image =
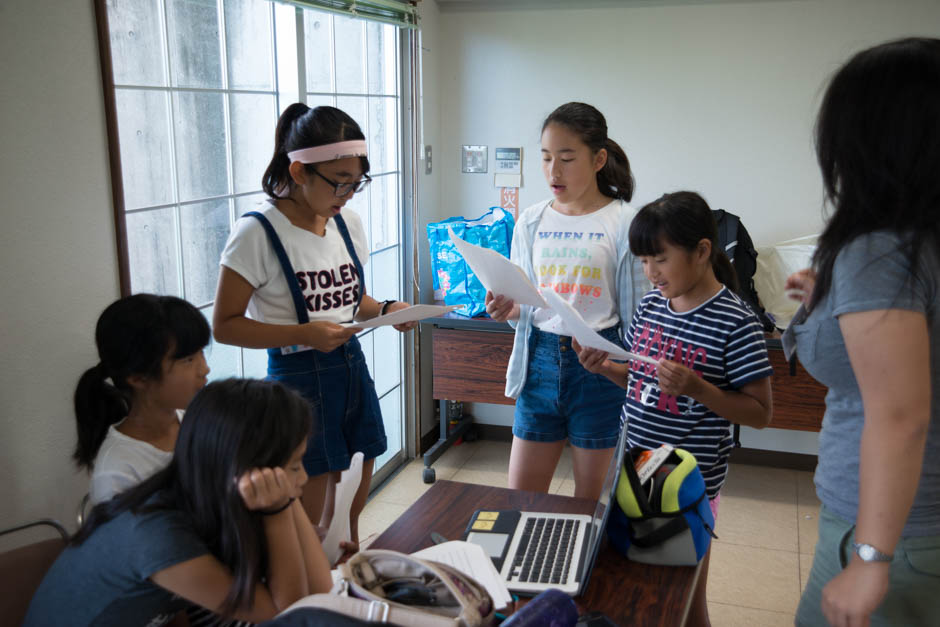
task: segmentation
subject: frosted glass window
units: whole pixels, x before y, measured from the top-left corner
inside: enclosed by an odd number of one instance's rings
[[[178,278],[179,265],[177,248],[175,211],[170,208],[129,213],[125,218],[126,224],[129,261],[134,271],[131,277],[132,291],[181,296]]]
[[[370,238],[372,250],[380,250],[399,243],[399,219],[400,211],[399,188],[399,174],[389,174],[376,177],[370,186],[371,190],[371,233]]]
[[[335,45],[336,89],[337,93],[366,93],[365,49],[364,40],[364,22],[353,18],[342,16],[334,16]]]
[[[271,17],[270,8],[267,3],[256,0],[225,0],[224,5],[226,44],[229,89],[272,90],[274,86],[273,81],[273,43],[271,35]]]
[[[220,256],[235,219],[259,207],[265,198],[260,182],[272,154],[277,115],[299,96],[310,106],[339,106],[359,124],[369,145],[373,185],[350,199],[343,212],[360,216],[372,252],[363,262],[365,292],[379,300],[402,299],[400,131],[400,32],[396,27],[258,0],[105,0],[115,88],[117,138],[111,138],[120,149],[124,219],[131,291],[178,295],[197,305],[211,323]],[[397,456],[402,446],[403,339],[399,332],[386,328],[359,335],[368,367],[377,383],[390,447],[376,467]],[[234,376],[263,378],[267,371],[267,352],[212,343],[206,352],[213,380]]]
[[[179,185],[179,200],[186,201],[228,194],[228,155],[225,126],[224,96],[220,93],[192,92],[174,92],[174,111],[177,169]]]
[[[397,108],[395,99],[384,97],[374,97],[369,99],[369,129],[368,134],[370,154],[370,162],[375,173],[382,173],[398,170]]]
[[[230,232],[230,212],[228,198],[206,202],[184,205],[180,209],[180,227],[181,233],[184,287],[184,297],[193,304],[200,305],[213,302],[219,271],[219,260]]]
[[[211,88],[222,88],[221,52],[218,7],[216,0],[166,0],[167,25],[169,44],[169,54],[172,85],[180,87]]]
[[[372,286],[372,295],[377,301],[401,299],[400,278],[400,250],[396,246],[371,255],[370,262],[373,271]]]
[[[275,96],[269,95],[245,94],[239,93],[229,95],[231,121],[234,193],[241,193],[260,189],[263,174],[272,157],[274,146],[274,128],[277,120]]]
[[[397,70],[398,66],[397,41],[395,34],[395,26],[373,22],[368,22],[366,26],[368,54],[368,89],[370,94],[397,95]]]
[[[173,171],[169,127],[169,117],[167,92],[161,91],[115,89],[115,101],[118,118],[118,128],[125,209],[131,209],[168,204],[174,200]]]
[[[108,0],[107,6],[114,81],[118,85],[165,86],[165,64],[166,52],[163,45],[161,26],[162,3],[157,0],[141,0],[132,2],[115,0]]]
[[[333,40],[332,36],[333,22],[333,15],[310,10],[304,12],[304,40],[307,92],[333,92]]]

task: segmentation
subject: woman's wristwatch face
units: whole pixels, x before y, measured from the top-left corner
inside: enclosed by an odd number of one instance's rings
[[[890,562],[893,560],[893,556],[882,552],[869,544],[859,543],[853,543],[853,546],[857,555],[865,562]]]

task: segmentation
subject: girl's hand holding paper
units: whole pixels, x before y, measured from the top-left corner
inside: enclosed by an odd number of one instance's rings
[[[581,346],[576,339],[572,339],[572,346],[578,355],[580,364],[589,372],[596,374],[605,374],[608,365],[608,352],[597,349]]]
[[[552,290],[547,288],[540,291],[550,308],[560,316],[569,335],[577,340],[580,346],[604,351],[616,359],[625,360],[638,360],[653,364],[658,364],[657,360],[646,356],[634,354],[611,342],[601,336],[586,323],[576,309]]]
[[[519,308],[512,299],[499,295],[494,295],[492,291],[487,290],[485,303],[487,314],[494,320],[498,322],[504,322],[510,320],[517,320],[519,317]]]

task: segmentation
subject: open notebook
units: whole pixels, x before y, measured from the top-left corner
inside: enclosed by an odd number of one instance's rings
[[[614,495],[625,448],[626,428],[622,428],[593,516],[512,510],[477,510],[471,518],[464,536],[467,541],[480,545],[490,557],[509,590],[524,594],[537,594],[549,588],[555,588],[574,596],[583,593],[593,567],[609,513],[609,506]]]

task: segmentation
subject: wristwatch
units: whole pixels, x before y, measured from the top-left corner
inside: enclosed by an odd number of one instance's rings
[[[864,562],[891,562],[893,559],[893,555],[887,554],[880,551],[871,545],[863,543],[853,543],[853,546],[856,553]]]

